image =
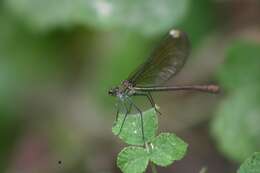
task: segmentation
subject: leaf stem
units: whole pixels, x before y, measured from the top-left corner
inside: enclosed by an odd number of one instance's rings
[[[156,166],[151,162],[152,173],[157,173]]]

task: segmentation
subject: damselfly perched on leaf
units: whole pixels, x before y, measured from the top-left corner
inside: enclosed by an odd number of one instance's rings
[[[124,117],[118,134],[120,134],[125,122],[127,116],[133,108],[140,114],[141,126],[143,141],[145,141],[144,137],[143,116],[141,109],[132,101],[131,97],[139,95],[147,97],[148,100],[158,113],[160,113],[157,109],[154,102],[151,92],[160,91],[192,90],[205,92],[212,93],[216,93],[219,91],[219,87],[215,85],[192,85],[172,86],[162,85],[167,81],[173,76],[177,74],[182,68],[185,62],[189,55],[190,51],[190,44],[189,40],[187,36],[184,32],[177,30],[170,30],[167,36],[161,43],[154,51],[148,59],[142,64],[125,80],[118,86],[113,88],[108,91],[109,95],[118,97],[119,103],[119,107],[117,111],[116,120],[117,121],[119,113],[122,108],[125,112]]]

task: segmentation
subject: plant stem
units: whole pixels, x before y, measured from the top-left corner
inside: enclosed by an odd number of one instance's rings
[[[202,168],[199,173],[207,173],[207,167],[202,167]]]
[[[151,161],[150,163],[152,171],[152,173],[157,173],[156,167]],[[145,142],[145,147],[148,151],[149,153],[150,148],[147,142]]]
[[[152,163],[151,162],[152,173],[157,173],[156,166]]]

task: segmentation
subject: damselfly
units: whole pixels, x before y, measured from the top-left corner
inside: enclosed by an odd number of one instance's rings
[[[165,39],[161,43],[154,51],[148,59],[142,64],[125,80],[118,86],[113,88],[108,91],[109,95],[118,97],[119,102],[119,106],[116,117],[116,123],[121,108],[125,109],[125,114],[118,134],[120,134],[125,122],[127,116],[133,108],[140,114],[141,122],[141,127],[143,140],[145,140],[144,138],[143,115],[141,109],[134,103],[130,97],[139,95],[147,97],[150,103],[155,109],[158,113],[160,113],[157,109],[154,102],[151,92],[162,91],[190,90],[212,93],[216,93],[219,91],[219,87],[215,85],[194,85],[170,86],[162,85],[173,76],[177,74],[182,68],[184,64],[190,53],[190,44],[189,40],[187,36],[184,32],[177,30],[170,30]]]

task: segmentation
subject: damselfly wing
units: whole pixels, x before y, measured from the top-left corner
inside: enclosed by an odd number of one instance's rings
[[[127,80],[135,86],[144,85],[149,86],[160,85],[167,81],[181,70],[185,63],[190,53],[190,43],[188,38],[185,33],[178,30],[171,30],[166,37],[161,43],[153,52],[147,60],[141,65],[129,76]]]

